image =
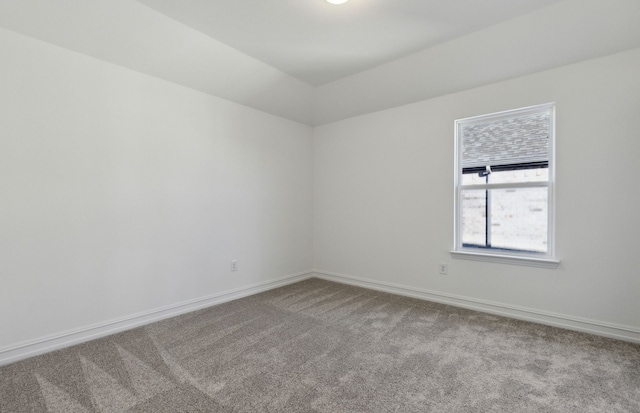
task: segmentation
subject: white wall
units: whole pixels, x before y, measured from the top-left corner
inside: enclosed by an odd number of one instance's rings
[[[314,136],[314,264],[319,273],[383,288],[392,285],[411,291],[423,291],[436,299],[516,314],[520,308],[533,319],[550,315],[563,326],[583,320],[582,328],[640,341],[640,310],[637,250],[640,225],[640,196],[638,192],[640,148],[638,117],[640,106],[640,49],[625,52],[560,68],[317,127]],[[452,259],[449,253],[453,243],[453,173],[454,146],[453,127],[455,119],[537,104],[557,102],[557,254],[562,264],[556,270]],[[449,275],[438,275],[438,262],[449,262]]]
[[[141,313],[307,271],[312,264],[311,128],[42,42],[0,29],[0,350]],[[230,259],[238,259],[239,271],[230,273]]]

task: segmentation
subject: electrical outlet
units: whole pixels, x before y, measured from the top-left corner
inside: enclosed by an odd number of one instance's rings
[[[439,273],[445,275],[447,274],[448,270],[448,264],[444,262],[441,262],[439,266]]]
[[[231,271],[234,272],[238,270],[238,264],[237,260],[232,260],[231,263]]]

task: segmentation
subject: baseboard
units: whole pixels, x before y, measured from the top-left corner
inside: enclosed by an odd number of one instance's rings
[[[327,280],[420,299],[548,325],[636,343],[640,343],[640,329],[628,326],[620,325],[498,303],[426,290],[409,286],[367,279],[315,269],[289,275],[275,279],[238,288],[109,321],[37,339],[0,349],[0,366],[12,363],[27,358],[148,324],[157,321],[259,293],[314,277]]]
[[[640,344],[640,329],[633,327],[570,316],[555,313],[498,303],[472,298],[437,292],[409,286],[367,279],[336,273],[313,269],[314,277],[327,280],[400,295],[421,299],[508,317],[596,335]]]
[[[313,272],[310,270],[267,281],[253,284],[187,301],[116,319],[37,339],[0,349],[0,366],[15,362],[26,358],[56,350],[137,327],[168,318],[259,293],[307,279],[312,277]]]

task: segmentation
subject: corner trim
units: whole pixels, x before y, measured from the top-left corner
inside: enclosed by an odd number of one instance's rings
[[[539,310],[516,306],[468,297],[444,293],[398,284],[366,279],[358,277],[314,269],[314,277],[336,282],[425,300],[507,317],[561,328],[631,342],[640,344],[640,329],[636,327],[605,322]]]
[[[172,317],[252,295],[311,278],[313,274],[312,269],[267,281],[256,283],[241,287],[170,305],[91,325],[35,339],[0,349],[0,366],[8,364],[37,355],[57,350],[77,344],[141,326]]]

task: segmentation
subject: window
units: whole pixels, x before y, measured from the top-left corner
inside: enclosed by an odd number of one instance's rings
[[[458,120],[455,123],[456,144],[455,201],[455,245],[453,253],[455,257],[507,262],[528,265],[555,266],[553,219],[554,134],[555,108],[552,103]]]

